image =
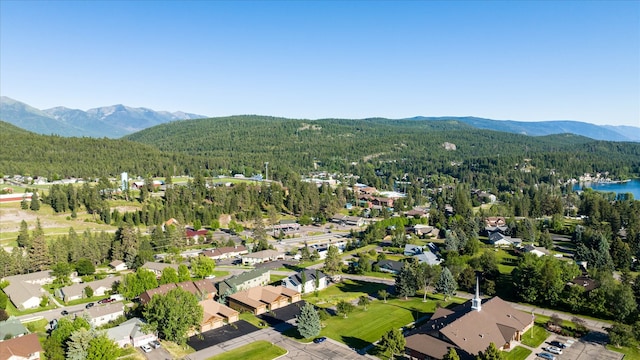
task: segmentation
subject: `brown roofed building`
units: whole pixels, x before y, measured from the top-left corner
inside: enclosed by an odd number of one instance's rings
[[[146,304],[150,301],[153,296],[160,294],[165,294],[171,290],[172,289],[176,287],[176,284],[170,283],[172,284],[165,284],[161,285],[157,288],[148,290],[140,294],[139,298],[142,304]]]
[[[477,284],[475,298],[451,310],[447,309],[438,309],[428,322],[410,333],[406,338],[407,343],[405,347],[406,354],[417,359],[442,359],[443,355],[453,346],[461,358],[473,359],[480,352],[485,350],[492,342],[501,350],[509,350],[515,341],[520,341],[523,333],[533,325],[533,317],[529,314],[516,310],[509,304],[498,297],[494,297],[483,302],[479,296],[479,285]]]
[[[206,250],[202,252],[203,255],[215,260],[221,259],[225,259],[234,257],[249,253],[246,247],[241,245],[236,246],[226,247],[222,247],[211,250]]]
[[[202,280],[193,281],[193,283],[198,291],[199,295],[200,293],[204,299],[213,299],[216,293],[216,289],[212,282],[211,281],[206,279],[202,279]]]
[[[36,334],[32,333],[24,336],[18,337],[0,342],[0,360],[36,360],[40,359],[40,354],[43,350]]]
[[[203,308],[203,318],[200,327],[200,333],[205,332],[222,326],[226,323],[232,323],[239,320],[239,312],[224,305],[212,300],[204,300],[199,303]]]
[[[282,286],[276,286],[266,285],[268,286],[255,287],[242,291],[236,293],[228,296],[227,299],[230,308],[240,311],[249,311],[256,315],[262,314],[268,310],[274,310],[299,301],[301,300],[301,295],[297,291],[286,288]]]

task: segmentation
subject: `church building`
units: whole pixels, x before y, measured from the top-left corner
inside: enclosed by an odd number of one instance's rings
[[[533,324],[533,316],[515,309],[508,303],[498,297],[482,300],[479,294],[479,283],[477,283],[475,295],[473,299],[451,310],[444,308],[437,309],[429,321],[423,325],[409,333],[406,337],[405,353],[412,359],[428,360],[435,359],[442,359],[448,352],[450,348],[454,348],[461,359],[473,359],[480,352],[485,350],[492,343],[501,350],[509,350]]]

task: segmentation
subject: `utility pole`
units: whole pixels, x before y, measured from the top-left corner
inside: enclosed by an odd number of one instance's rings
[[[266,171],[265,177],[268,182],[268,166],[269,162],[265,162],[265,173]]]

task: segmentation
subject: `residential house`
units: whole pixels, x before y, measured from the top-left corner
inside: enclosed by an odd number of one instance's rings
[[[157,340],[157,336],[151,332],[145,332],[144,329],[145,322],[138,318],[132,318],[122,323],[115,327],[107,329],[106,332],[107,337],[114,341],[121,348],[128,346],[138,347],[143,345],[148,344],[152,341]]]
[[[254,287],[267,285],[270,281],[270,270],[263,268],[259,268],[253,270],[241,273],[228,278],[221,282],[217,283],[218,289],[218,294],[223,295],[230,290],[235,288],[238,291],[248,289]]]
[[[18,318],[11,315],[6,321],[0,321],[0,342],[9,339],[22,336],[28,334],[29,332],[24,326]]]
[[[525,253],[531,253],[539,257],[546,255],[547,255],[547,253],[545,249],[540,247],[536,247],[530,244],[523,246],[522,251]]]
[[[332,217],[330,221],[334,223],[336,223],[343,226],[356,226],[361,227],[365,225],[365,221],[362,217],[352,216],[348,216],[340,214],[337,214]]]
[[[514,308],[508,303],[497,297],[486,300],[482,300],[479,295],[479,285],[476,284],[476,293],[473,299],[453,309],[438,308],[429,321],[406,335],[405,353],[413,359],[442,359],[450,348],[454,348],[462,359],[473,359],[479,352],[483,351],[493,342],[498,349],[505,350],[509,349],[521,340],[523,333],[533,326],[533,318],[530,314],[522,312]]]
[[[428,243],[425,247],[411,244],[405,244],[404,255],[407,256],[413,257],[421,263],[426,263],[430,265],[436,265],[440,264],[443,260],[440,256],[438,247],[432,243]]]
[[[280,259],[284,259],[284,253],[270,249],[265,250],[247,254],[242,256],[242,261],[243,265],[253,265],[257,264],[276,260]]]
[[[139,295],[139,299],[142,304],[145,305],[151,300],[153,296],[160,294],[162,294],[163,295],[167,293],[171,290],[177,287],[175,283],[171,283],[167,284],[163,284],[154,289],[150,289],[144,292]]]
[[[0,360],[36,360],[40,359],[40,355],[43,351],[39,340],[37,334],[33,333],[24,336],[18,337],[0,342]]]
[[[439,233],[439,230],[435,227],[423,224],[417,224],[413,226],[413,231],[417,236],[426,237],[437,237]]]
[[[212,282],[206,278],[201,280],[193,281],[187,281],[175,284],[171,283],[158,286],[157,288],[148,290],[139,295],[140,302],[144,305],[150,301],[153,296],[160,294],[164,295],[173,289],[178,287],[197,296],[200,299],[211,299],[216,295],[216,290]]]
[[[297,291],[286,288],[282,286],[274,286],[268,285],[266,286],[255,287],[232,294],[227,297],[229,307],[238,311],[248,311],[257,315],[283,307],[291,303],[297,302],[301,300],[301,295]]]
[[[10,283],[15,283],[22,282],[41,286],[47,284],[51,284],[55,278],[51,270],[42,271],[5,277],[0,280],[6,281]]]
[[[204,229],[197,230],[190,228],[186,228],[186,236],[189,241],[190,244],[192,239],[193,240],[193,244],[203,243],[207,241],[206,234],[207,236],[208,230]]]
[[[211,250],[205,250],[202,254],[214,260],[225,259],[231,258],[243,255],[248,253],[248,249],[242,245],[235,245],[237,246],[226,247],[222,247]]]
[[[488,240],[489,238],[489,243],[497,247],[512,246],[517,247],[521,245],[521,239],[517,238],[513,238],[502,233],[498,231],[494,231],[489,233]]]
[[[86,298],[85,289],[86,287],[90,287],[93,291],[93,296],[104,296],[108,292],[112,290],[113,284],[121,280],[121,276],[111,276],[103,279],[85,283],[77,283],[57,289],[56,288],[55,295],[60,298],[65,302],[83,298]]]
[[[178,265],[176,264],[163,263],[155,262],[147,262],[141,266],[143,268],[151,271],[158,277],[162,276],[161,275],[163,270],[168,267],[172,267],[173,268],[177,271],[178,269]]]
[[[282,280],[282,286],[296,291],[300,293],[309,293],[318,290],[322,290],[328,286],[328,276],[319,270],[305,269]]]
[[[24,282],[12,282],[7,286],[3,290],[15,307],[21,310],[30,309],[39,307],[42,297],[46,295],[41,285]]]
[[[91,307],[85,310],[90,320],[90,322],[93,326],[97,327],[108,323],[108,322],[116,320],[119,316],[124,316],[124,307],[123,303],[119,302],[113,302],[108,304],[96,306]]]
[[[506,224],[506,221],[504,217],[488,217],[484,219],[485,223],[485,231],[489,233],[498,231],[502,233],[506,233],[505,232],[508,228]]]
[[[238,311],[216,301],[210,299],[201,301],[199,302],[203,309],[203,318],[201,322],[199,332],[202,333],[223,326],[223,325],[235,322],[239,320],[239,315]]]
[[[113,270],[114,271],[118,272],[119,271],[123,271],[128,269],[127,264],[120,260],[113,260],[109,265]]]
[[[392,260],[390,260],[384,259],[386,260],[381,260],[376,263],[377,266],[381,272],[387,272],[393,274],[399,274],[402,269],[404,265],[404,262]]]

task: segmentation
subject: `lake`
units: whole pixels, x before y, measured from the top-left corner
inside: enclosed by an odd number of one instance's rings
[[[623,193],[632,193],[635,200],[640,200],[640,179],[635,179],[628,182],[620,183],[591,183],[575,184],[573,190],[575,191],[580,190],[584,187],[589,187],[597,191],[610,192],[614,192],[618,194]]]

